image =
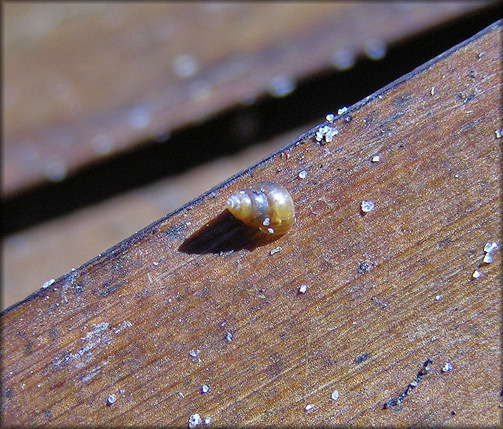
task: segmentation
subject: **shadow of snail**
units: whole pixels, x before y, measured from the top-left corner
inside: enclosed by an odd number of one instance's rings
[[[185,240],[179,248],[180,252],[193,254],[218,253],[244,249],[251,250],[270,243],[278,239],[290,228],[294,221],[295,215],[293,200],[288,190],[281,185],[271,182],[260,182],[248,188],[235,193],[228,198],[225,210]]]

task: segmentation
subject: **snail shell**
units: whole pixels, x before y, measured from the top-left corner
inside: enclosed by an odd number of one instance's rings
[[[248,188],[235,193],[228,198],[226,206],[230,213],[237,219],[249,226],[260,229],[264,233],[275,235],[282,235],[289,229],[293,222],[295,213],[293,200],[288,190],[281,185],[271,182],[260,182]]]

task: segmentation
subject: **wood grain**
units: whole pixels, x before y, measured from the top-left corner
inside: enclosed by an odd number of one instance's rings
[[[279,3],[189,4],[172,2],[152,4],[91,4],[5,3],[4,136],[2,192],[9,196],[38,184],[63,180],[80,168],[140,145],[153,138],[164,140],[175,130],[270,93],[277,95],[295,85],[299,79],[329,67],[350,68],[356,58],[378,49],[455,18],[486,7],[489,2],[473,1],[432,5],[409,3],[345,3]]]
[[[501,142],[494,132],[501,127],[501,22],[348,109],[351,120],[338,116],[331,126],[340,132],[323,145],[315,139],[318,126],[279,151],[136,234],[3,313],[2,420],[7,424],[79,425],[86,424],[185,425],[193,413],[212,418],[212,425],[416,424],[427,425],[497,425],[501,418],[500,397],[501,253],[495,250],[492,264],[482,264],[484,243],[499,241],[501,228]],[[177,249],[190,236],[221,213],[227,195],[259,179],[277,181],[289,188],[296,203],[297,220],[291,231],[273,243],[258,248],[218,254],[186,254]],[[397,405],[384,410],[384,404],[397,397],[420,377],[416,387]],[[375,202],[375,209],[364,214],[359,207],[363,200]],[[426,360],[432,361],[428,372],[421,376]],[[476,281],[471,275],[477,268],[482,275]],[[300,285],[307,285],[306,294],[297,293]],[[210,392],[201,394],[203,384],[210,386]],[[447,362],[453,370],[441,372]],[[106,402],[113,393],[116,403]],[[330,399],[335,389],[339,399]],[[380,162],[370,161],[378,153]]]
[[[233,156],[219,159],[189,170],[185,173],[134,190],[77,211],[10,236],[3,241],[2,270],[2,295],[0,311],[23,299],[38,289],[47,281],[61,276],[72,267],[76,267],[119,242],[167,213],[171,212],[202,193],[252,164],[257,162],[303,132],[304,128],[285,134],[263,144],[257,144]],[[68,241],[70,235],[72,240]]]

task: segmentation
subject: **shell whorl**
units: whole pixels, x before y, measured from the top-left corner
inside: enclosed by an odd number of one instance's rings
[[[230,213],[237,219],[249,226],[259,229],[267,234],[280,235],[285,233],[293,223],[295,214],[293,200],[289,192],[281,185],[271,182],[260,182],[248,188],[235,193],[228,198],[226,206]]]

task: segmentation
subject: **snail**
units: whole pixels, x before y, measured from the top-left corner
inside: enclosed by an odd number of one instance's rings
[[[282,235],[288,230],[294,221],[294,217],[295,213],[293,200],[287,189],[281,185],[271,182],[260,182],[248,188],[235,193],[228,198],[226,206],[228,210],[234,217],[248,226],[260,229],[262,232],[273,235]]]

